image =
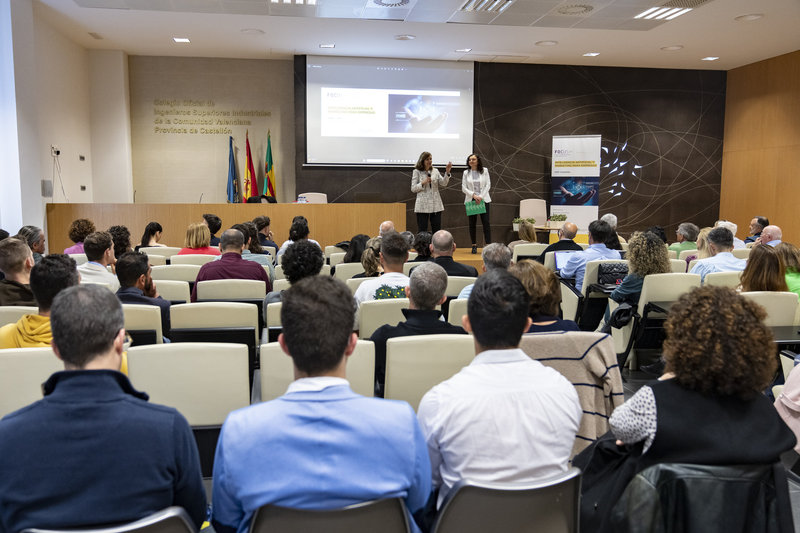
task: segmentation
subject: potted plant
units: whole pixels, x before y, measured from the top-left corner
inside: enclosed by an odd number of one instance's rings
[[[549,226],[560,228],[567,219],[567,215],[562,213],[563,214],[554,214],[549,217],[547,225]]]
[[[517,217],[512,220],[512,227],[513,231],[518,232],[519,230],[520,223],[524,220],[525,220],[531,224],[535,224],[535,219],[533,218],[528,218],[524,219],[520,217]]]

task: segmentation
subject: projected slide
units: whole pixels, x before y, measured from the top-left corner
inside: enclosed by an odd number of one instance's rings
[[[598,205],[599,177],[578,177],[562,178],[552,177],[552,205],[571,205],[594,206]]]

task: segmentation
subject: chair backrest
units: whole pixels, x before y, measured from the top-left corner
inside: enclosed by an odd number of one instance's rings
[[[477,278],[465,276],[448,276],[447,281],[446,296],[451,297],[457,297],[463,288],[476,282]]]
[[[151,275],[154,280],[171,280],[184,281],[194,283],[200,270],[200,265],[162,265],[158,266],[153,266],[151,270]]]
[[[364,272],[363,264],[359,263],[340,263],[336,265],[334,273],[335,278],[344,281],[356,275]]]
[[[623,263],[627,264],[626,260],[618,259],[620,260],[612,259],[605,259],[601,260],[587,261],[585,268],[585,273],[581,292],[583,296],[587,296],[588,288],[593,284],[598,283],[598,272],[600,264]]]
[[[305,198],[305,203],[316,203],[323,204],[328,203],[327,197],[327,193],[310,192],[306,192],[298,194],[298,198],[303,197]]]
[[[114,292],[110,285],[111,284],[106,283],[90,281],[81,281],[80,283],[83,285],[93,285],[100,286],[110,291]]]
[[[68,254],[71,258],[75,260],[77,265],[79,266],[88,262],[88,259],[85,253],[74,253],[72,254]]]
[[[547,248],[548,244],[546,243],[531,243],[527,244],[518,244],[514,246],[512,259],[516,264],[519,256],[539,256]]]
[[[323,264],[321,269],[319,275],[324,276],[330,276],[331,274],[331,265],[327,264]]]
[[[271,255],[273,263],[275,262],[277,254],[278,249],[276,247],[270,246],[263,246],[262,248],[263,250]]]
[[[410,276],[411,270],[415,267],[423,263],[424,262],[409,261],[403,264],[403,272],[406,276]]]
[[[560,306],[564,320],[570,320],[577,321],[579,311],[582,298],[581,293],[572,285],[564,280],[560,280],[561,303]]]
[[[308,510],[294,509],[270,505],[263,506],[256,510],[250,525],[249,533],[358,533],[362,532],[407,533],[411,531],[407,510],[401,497],[360,503],[342,508],[329,510]]]
[[[276,280],[273,284],[272,288],[272,292],[280,292],[287,289],[291,286],[289,279],[282,279]]]
[[[155,342],[159,344],[163,343],[163,336],[160,307],[152,305],[128,304],[122,304],[124,317],[124,326],[129,332],[147,330],[153,331],[155,335]]]
[[[740,280],[742,271],[727,271],[725,272],[713,272],[706,274],[702,284],[707,285],[722,286],[736,289],[740,284]]]
[[[442,506],[432,531],[436,533],[482,533],[490,531],[522,532],[573,533],[578,532],[581,471],[573,466],[567,472],[535,482],[525,483],[492,484],[484,485],[461,481],[452,488]]]
[[[667,251],[668,255],[668,258],[671,259],[678,259],[678,252],[675,250],[669,250]]]
[[[587,243],[579,242],[575,243],[577,244],[584,250],[588,249],[589,248],[589,244]]]
[[[676,273],[686,273],[687,264],[685,260],[679,259],[670,259],[671,272]]]
[[[329,265],[334,266],[339,264],[343,262],[346,252],[335,252],[330,254],[329,259]],[[332,247],[335,248],[337,247]]]
[[[344,281],[354,295],[361,283],[368,281],[373,278],[350,278]]]
[[[401,310],[409,307],[409,298],[397,298],[395,299],[388,299],[368,301],[361,303],[358,314],[358,324],[359,338],[368,339],[374,331],[383,325],[388,324],[395,325],[406,320]]]
[[[274,280],[283,279],[285,279],[285,275],[283,272],[283,268],[281,264],[278,264],[274,269]]]
[[[687,272],[691,272],[691,271],[695,265],[699,260],[700,259],[694,259],[690,261],[689,262],[687,268]]]
[[[263,281],[257,280],[233,279],[222,279],[218,280],[200,281],[197,285],[197,297],[198,301],[207,300],[219,300],[223,301],[264,299],[266,296],[266,285]]]
[[[468,299],[464,298],[459,299],[454,299],[449,302],[448,321],[451,324],[457,326],[462,327],[462,317],[467,314]]]
[[[255,332],[255,341],[258,345],[258,308],[250,303],[228,302],[196,302],[198,303],[173,305],[170,309],[171,329],[242,327],[252,327]]]
[[[267,343],[260,346],[261,378],[261,400],[266,401],[276,398],[284,394],[294,379],[294,366],[291,358],[285,354],[277,342]],[[367,340],[359,340],[354,351],[347,360],[346,369],[347,378],[353,391],[364,396],[373,396],[375,379],[375,355],[374,342]]]
[[[195,533],[196,529],[187,513],[182,507],[172,506],[135,521],[120,525],[101,528],[92,527],[87,529],[73,528],[62,530],[31,528],[24,530],[24,533]]]
[[[524,199],[520,201],[520,218],[524,219],[529,218],[534,218],[539,225],[545,225],[547,218],[547,205],[545,200],[541,199]]]
[[[282,302],[275,302],[267,305],[265,321],[268,328],[279,328],[282,326],[281,321],[281,314]]]
[[[733,249],[731,252],[734,257],[741,259],[748,259],[749,255],[751,251],[751,248],[742,248],[740,249]]]
[[[551,251],[546,253],[544,259],[544,266],[554,272],[556,267],[555,262],[555,252]]]
[[[437,334],[391,338],[386,343],[386,365],[385,398],[395,399],[407,401],[416,410],[423,395],[434,386],[448,379],[470,363],[475,356],[474,340],[471,335],[447,334]]]
[[[191,265],[203,265],[214,260],[218,256],[206,254],[186,254],[184,255],[175,255],[170,258],[170,265],[177,265],[188,264]]]
[[[148,257],[148,262],[150,266],[163,266],[167,265],[168,256],[157,255],[149,254]]]
[[[133,347],[128,350],[128,375],[134,387],[148,393],[152,402],[173,407],[183,414],[192,426],[220,426],[231,411],[248,406],[250,402],[248,367],[248,350],[246,345],[229,343],[170,343],[168,344]]]
[[[416,251],[410,250],[408,253],[408,261],[412,261],[416,259],[418,257],[418,253]]]
[[[699,250],[694,249],[690,250],[681,250],[678,256],[678,259],[682,260],[685,262],[686,258],[693,255],[697,255],[698,251]]]
[[[158,255],[167,257],[171,257],[177,255],[182,248],[176,247],[166,247],[155,246],[153,247],[140,247],[139,251],[147,254],[148,256],[153,255]]]
[[[330,258],[332,254],[337,253],[345,253],[346,249],[336,246],[328,245],[324,247],[323,253],[326,259]]]
[[[55,372],[64,370],[63,364],[56,356],[50,347],[33,348],[5,349],[0,350],[0,418],[42,398],[42,390],[41,385]]]
[[[766,309],[767,315],[763,322],[769,327],[795,325],[795,317],[798,306],[798,294],[790,292],[751,291],[753,292],[742,292],[741,295],[754,301]]]
[[[163,299],[175,302],[189,303],[190,301],[191,292],[187,281],[173,280],[159,280],[156,284],[157,290],[159,294]]]
[[[25,315],[38,313],[38,308],[33,306],[0,306],[0,326],[12,323],[16,323],[18,321]]]
[[[665,273],[661,274],[653,274],[645,276],[640,297],[638,308],[639,315],[643,317],[645,305],[648,303],[670,304],[678,300],[681,295],[688,292],[693,288],[700,286],[700,276],[696,274],[678,273]]]
[[[780,356],[781,369],[784,380],[788,379],[789,374],[795,366],[794,362],[794,358],[789,357],[781,353]]]

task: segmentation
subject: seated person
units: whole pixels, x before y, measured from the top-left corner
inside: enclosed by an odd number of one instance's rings
[[[745,244],[750,243],[755,243],[761,235],[763,229],[769,225],[769,218],[761,216],[755,216],[751,221],[749,227],[749,231],[750,235],[744,240]]]
[[[270,229],[271,221],[270,217],[266,216],[258,216],[251,221],[255,224],[258,235],[259,242],[262,247],[273,247],[276,253],[279,247],[274,241],[273,233]]]
[[[258,234],[255,224],[248,222],[238,224],[234,224],[232,228],[240,231],[244,236],[245,242],[245,246],[240,257],[245,260],[254,262],[265,267],[269,270],[269,276],[270,280],[275,279],[275,275],[272,256],[270,253],[263,249],[258,241]],[[219,256],[215,261],[222,259]]]
[[[430,493],[430,465],[424,440],[412,408],[405,402],[363,397],[353,393],[346,379],[346,362],[358,342],[353,330],[355,308],[351,292],[342,282],[328,276],[312,276],[298,282],[283,293],[281,316],[283,329],[278,341],[284,352],[292,358],[296,378],[283,397],[232,412],[223,425],[218,441],[213,474],[213,526],[217,533],[247,533],[255,510],[266,504],[303,509],[331,509],[373,500],[397,497],[403,498],[409,511],[413,514],[423,507]]]
[[[171,505],[184,507],[195,527],[201,526],[206,515],[206,494],[203,486],[197,449],[191,429],[184,417],[173,408],[147,403],[147,394],[137,391],[120,371],[125,335],[122,307],[111,292],[99,286],[81,285],[63,290],[54,300],[51,309],[53,352],[63,361],[65,370],[52,375],[42,387],[45,398],[0,419],[0,531],[17,532],[29,528],[58,529],[85,529],[135,521]]]
[[[573,321],[559,318],[561,299],[560,283],[554,272],[536,261],[524,260],[511,266],[508,271],[522,283],[529,299],[529,316],[532,322],[526,333],[531,333],[555,331],[578,331],[580,327]]]
[[[778,253],[785,268],[785,280],[789,291],[794,292],[800,296],[800,250],[792,244],[786,242],[782,242],[774,248]]]
[[[367,301],[390,298],[406,298],[405,289],[409,283],[409,277],[403,274],[403,266],[408,256],[408,245],[405,239],[397,232],[389,232],[381,241],[379,259],[384,272],[380,277],[361,283],[355,294],[355,299],[358,306]]]
[[[162,236],[163,229],[160,223],[154,221],[147,224],[142,236],[140,243],[136,248],[137,252],[141,247],[163,247],[167,246],[159,242]]]
[[[615,234],[610,225],[602,220],[596,220],[589,224],[589,242],[590,246],[585,250],[571,254],[567,263],[560,272],[561,278],[574,278],[576,290],[581,291],[585,274],[586,263],[593,260],[612,259],[620,259],[621,257],[618,251],[610,249],[605,244]]]
[[[454,276],[477,277],[478,273],[475,267],[454,261],[453,256],[456,249],[456,244],[451,233],[445,230],[439,230],[433,235],[430,247],[431,251],[432,259],[435,263],[443,267],[449,276]]]
[[[0,269],[5,275],[5,279],[0,280],[0,306],[37,306],[36,301],[30,287],[30,275],[34,262],[32,251],[25,242],[14,238],[6,238],[0,242]]]
[[[77,254],[84,253],[84,239],[90,234],[96,231],[94,224],[89,219],[76,219],[71,224],[68,233],[69,238],[74,244],[64,250],[63,254]]]
[[[287,247],[301,239],[306,239],[319,246],[318,242],[312,239],[307,239],[310,232],[307,219],[303,216],[299,215],[294,217],[289,233],[289,239],[282,244],[278,252],[276,257],[279,257],[284,254]]]
[[[574,241],[578,231],[578,228],[576,224],[566,221],[558,231],[559,240],[545,248],[537,259],[537,261],[543,264],[547,253],[549,252],[566,251],[583,251],[582,247]]]
[[[116,292],[120,286],[118,278],[108,270],[108,266],[116,264],[116,258],[114,254],[113,240],[110,233],[106,232],[94,232],[85,237],[84,244],[84,252],[89,260],[83,264],[78,266],[77,269],[81,276],[81,282],[89,282],[106,284],[112,292]]]
[[[691,261],[701,259],[705,259],[711,257],[712,255],[707,239],[708,233],[714,228],[710,227],[704,227],[699,231],[696,243],[698,253],[689,255],[685,259],[688,271],[688,266]]]
[[[188,226],[184,243],[184,247],[178,252],[178,255],[188,255],[195,254],[221,256],[219,249],[210,245],[210,232],[208,226],[202,223],[193,223]]]
[[[30,286],[38,306],[38,313],[34,315],[24,315],[19,321],[0,327],[0,349],[13,348],[45,347],[50,346],[52,339],[50,317],[50,309],[56,295],[64,289],[78,284],[80,279],[74,259],[62,254],[52,254],[43,257],[41,261],[32,268],[30,276]]]
[[[756,242],[760,244],[766,244],[770,246],[774,247],[781,243],[782,236],[782,232],[781,228],[775,225],[768,225],[763,229],[761,234]]]
[[[738,228],[737,224],[727,220],[717,220],[714,227],[726,227],[731,231],[733,235],[734,249],[742,249],[746,248],[746,243],[742,240],[736,237],[737,232]]]
[[[383,272],[380,260],[380,250],[382,241],[382,237],[375,237],[370,239],[365,243],[365,247],[360,259],[363,269],[364,267],[364,272],[352,276],[352,278],[356,278],[379,277]]]
[[[669,249],[678,253],[687,250],[692,250],[697,249],[697,243],[696,245],[697,236],[700,230],[696,225],[689,222],[684,222],[679,225],[676,231],[677,242],[669,245]]]
[[[360,263],[364,251],[365,251],[367,242],[371,239],[367,234],[357,234],[350,239],[349,244],[342,261],[344,263]]]
[[[519,224],[519,235],[520,239],[509,243],[508,246],[512,251],[517,244],[529,244],[537,242],[535,228],[533,224],[526,220],[522,220]]]
[[[507,246],[501,243],[490,243],[483,248],[482,253],[482,269],[483,273],[496,268],[507,270],[511,264],[513,255],[511,249]],[[474,283],[464,287],[458,294],[457,299],[468,299],[474,286]]]
[[[270,292],[272,287],[269,276],[263,266],[254,261],[246,260],[243,256],[246,244],[249,240],[249,234],[245,235],[245,229],[241,230],[232,228],[225,231],[222,235],[220,246],[222,255],[218,260],[212,261],[201,266],[191,293],[191,302],[197,302],[197,284],[201,281],[224,279],[246,279],[262,281],[266,284],[266,293]]]
[[[453,486],[462,479],[484,482],[530,482],[566,471],[582,413],[577,393],[572,384],[559,373],[530,358],[518,348],[522,335],[530,325],[528,297],[522,284],[507,271],[496,269],[479,276],[469,300],[468,313],[462,320],[465,331],[473,333],[476,355],[471,364],[427,392],[419,405],[418,418],[428,444],[435,488],[439,488],[438,507]]]
[[[218,247],[220,242],[220,238],[215,235],[219,232],[222,226],[222,221],[217,215],[208,213],[210,214],[202,214],[203,222],[208,226],[210,234],[210,246]]]
[[[162,330],[162,335],[168,338],[170,327],[170,302],[162,298],[158,293],[155,281],[151,278],[151,268],[146,254],[139,252],[128,252],[118,259],[116,265],[116,271],[120,284],[120,289],[115,294],[122,304],[132,304],[153,305],[159,307],[161,316]]]
[[[45,237],[41,228],[31,225],[27,225],[22,227],[14,237],[27,243],[32,251],[35,264],[38,264],[41,260],[45,251]]]
[[[733,248],[733,234],[726,228],[722,227],[718,227],[711,230],[706,237],[711,257],[698,260],[689,273],[699,274],[703,281],[708,273],[714,272],[737,271],[743,271],[746,264],[746,260],[737,258],[730,252]]]
[[[434,308],[446,302],[447,275],[443,268],[431,262],[426,262],[416,267],[410,277],[409,285],[404,291],[409,300],[409,308],[402,311],[407,320],[396,325],[387,324],[377,329],[369,339],[375,343],[375,372],[377,388],[380,392],[381,398],[385,379],[386,355],[386,343],[390,338],[418,335],[441,334],[465,334],[464,329],[441,320],[442,312]]]
[[[126,226],[120,225],[116,225],[110,227],[107,231],[111,234],[114,245],[114,254],[117,259],[123,254],[132,250],[130,239],[130,232]]]
[[[431,260],[431,252],[430,247],[432,235],[429,231],[422,231],[415,235],[414,243],[412,247],[417,254],[417,257],[410,261],[415,262],[421,262]]]
[[[759,246],[752,247],[740,279],[741,283],[740,287],[742,292],[762,291],[789,292],[786,280],[786,271],[779,253],[771,246]]]
[[[305,240],[301,240],[287,248],[281,259],[281,262],[284,274],[291,285],[309,276],[315,276],[319,274],[324,263],[324,257],[321,249],[317,246]],[[271,303],[276,303],[281,301],[281,296],[282,292],[272,291],[267,294],[264,303],[264,316],[266,316],[266,306]]]

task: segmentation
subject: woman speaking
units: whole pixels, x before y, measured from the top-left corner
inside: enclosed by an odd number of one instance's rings
[[[462,191],[465,195],[465,204],[474,201],[477,206],[485,204],[485,212],[480,213],[484,236],[484,245],[491,244],[490,207],[491,198],[489,193],[490,181],[488,170],[484,168],[480,157],[476,154],[470,154],[467,159],[468,168],[464,171],[462,179]],[[477,222],[478,214],[468,215],[469,229],[473,254],[477,254]]]
[[[448,162],[444,177],[439,172],[432,164],[432,156],[430,152],[422,152],[412,174],[411,192],[416,194],[416,201],[414,210],[417,218],[418,232],[428,231],[428,223],[430,219],[431,233],[438,231],[441,227],[441,216],[443,209],[443,205],[438,189],[447,185],[451,176],[452,163]]]

